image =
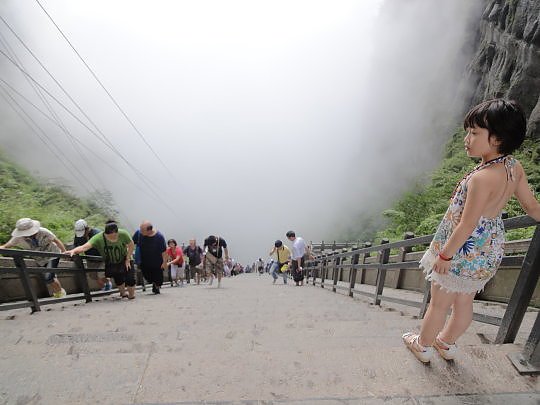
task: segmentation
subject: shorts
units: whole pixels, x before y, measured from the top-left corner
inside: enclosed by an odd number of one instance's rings
[[[190,264],[190,267],[192,274],[203,274],[203,271],[202,264],[199,264],[195,266],[191,266]]]
[[[43,272],[43,277],[46,284],[50,284],[53,283],[56,278],[56,274],[53,272],[45,272],[44,274]],[[60,258],[55,258],[50,260],[49,261],[49,262],[43,266],[41,267],[50,268],[57,268],[60,260]]]
[[[207,258],[206,263],[206,270],[208,273],[212,273],[212,274],[221,276],[223,275],[224,263],[222,258],[218,258],[215,264],[211,263]]]
[[[180,266],[173,264],[171,264],[171,277],[172,279],[176,279],[177,277],[182,279],[185,278],[185,267],[184,265]]]
[[[135,270],[133,262],[130,269],[126,269],[124,262],[116,264],[105,264],[105,276],[109,278],[113,278],[116,285],[118,286],[124,284],[129,287],[135,286]]]

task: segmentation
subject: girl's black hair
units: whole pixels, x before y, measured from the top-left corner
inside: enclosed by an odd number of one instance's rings
[[[178,245],[175,239],[170,239],[167,241],[167,245],[172,242],[172,244],[173,242],[175,246],[179,246]]]
[[[525,138],[526,130],[526,120],[524,112],[517,102],[512,100],[494,99],[481,103],[474,107],[466,114],[463,125],[465,130],[475,126],[489,130],[489,136],[495,136],[500,142],[498,149],[498,153],[509,154],[521,146]]]

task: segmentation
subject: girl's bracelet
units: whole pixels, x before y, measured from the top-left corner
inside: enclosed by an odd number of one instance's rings
[[[452,259],[452,257],[447,257],[445,256],[441,253],[438,254],[438,255],[441,260],[446,261],[451,261]]]

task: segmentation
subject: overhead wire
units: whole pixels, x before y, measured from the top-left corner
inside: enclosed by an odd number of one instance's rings
[[[119,171],[100,155],[76,137],[73,137],[75,141],[93,155],[104,164],[114,171],[119,176],[125,179],[146,196],[150,197],[155,201],[163,205],[171,211],[171,213],[175,214],[175,211],[167,204],[163,201],[159,199],[152,193],[148,193],[146,189],[141,188],[139,184],[135,182],[120,171]],[[56,122],[37,106],[33,103],[27,98],[15,89],[10,84],[0,77],[0,83],[2,83],[21,98],[52,123],[58,126]]]
[[[33,82],[28,79],[28,77],[23,75],[25,79],[35,92],[48,110],[62,131],[67,137],[74,150],[76,151],[83,162],[85,162],[88,167],[91,167],[85,155],[78,148],[77,144],[73,141],[73,137],[72,135],[52,107],[41,91]],[[0,33],[0,42],[19,64],[24,67],[24,66],[1,32]],[[84,176],[85,181],[87,181],[93,190],[97,192],[97,188],[93,182],[86,176]],[[61,155],[65,156],[61,148],[60,148],[55,145]],[[51,143],[53,138],[47,137]],[[41,129],[42,133],[46,132]],[[92,174],[97,177],[95,173]],[[72,164],[70,160],[67,160]]]
[[[15,37],[28,52],[37,62],[41,67],[55,83],[69,99],[77,108],[81,113],[96,130],[101,136],[104,142],[108,144],[110,148],[117,150],[114,145],[85,112],[79,104],[73,98],[60,82],[53,75],[35,54],[26,44],[22,38],[18,35],[4,18],[0,16],[1,20]]]
[[[151,181],[126,158],[120,152],[112,143],[80,106],[69,94],[61,84],[44,65],[10,26],[5,19],[0,16],[5,25],[46,72],[50,77],[90,123],[102,137],[101,139],[95,132],[84,123],[61,102],[31,76],[25,69],[15,62],[0,50],[1,53],[24,74],[27,79],[31,81],[51,98],[70,115],[75,119],[117,155],[135,174],[148,188],[148,190],[141,190],[137,183],[133,183],[129,178],[121,174],[121,176],[125,178],[133,184],[144,193],[168,209],[171,213],[176,214],[175,210],[163,200],[160,199],[153,193],[149,191],[153,190],[157,194],[162,193]],[[54,123],[70,135],[70,137],[94,154],[101,160],[101,156],[97,155],[94,151],[83,144],[75,137],[66,130],[65,125],[51,120]],[[11,86],[6,81],[2,80],[3,83],[8,86],[11,90],[16,92],[21,97],[25,98]],[[27,99],[24,100],[28,102],[50,120],[50,117],[34,105]],[[54,116],[53,111],[49,108],[50,113]],[[44,99],[42,94],[42,100]]]
[[[26,44],[3,17],[0,16],[0,18],[6,26],[19,41],[23,46],[38,63],[42,68],[55,83],[76,107],[94,128],[98,134],[91,131],[95,137],[101,136],[103,142],[130,166],[120,152],[108,138],[75,100],[58,80],[54,76],[34,53]],[[156,189],[151,181],[141,172],[139,172],[141,177],[146,178],[146,182],[143,180],[154,192],[160,192],[160,190]],[[16,65],[26,76],[28,76],[25,70]],[[58,102],[46,89],[47,94]],[[135,167],[131,166],[132,170],[138,171]],[[35,79],[30,77],[31,81]],[[74,115],[69,112],[73,117]],[[38,84],[39,87],[43,87]],[[89,128],[85,125],[88,130]]]
[[[2,50],[0,48],[0,53],[29,78],[33,82],[41,89],[52,99],[60,106],[71,116],[76,120],[90,132],[100,141],[106,146],[114,152],[127,166],[131,168],[141,180],[144,183],[151,189],[153,189],[157,192],[158,191],[148,178],[139,170],[125,157],[115,148],[111,148],[105,141],[98,136],[94,130],[87,125],[78,117],[44,87],[38,82],[34,78],[12,59]],[[12,85],[9,87],[13,89]]]
[[[176,177],[173,173],[162,160],[133,122],[102,82],[80,54],[55,21],[43,6],[39,0],[35,0],[36,2],[69,45],[74,52],[107,95],[142,140],[156,158],[174,180]]]
[[[31,118],[11,95],[4,88],[0,86],[3,92],[2,96],[4,99],[30,129],[34,133],[35,133],[40,140],[45,146],[58,160],[64,167],[69,174],[74,175],[72,170],[74,169],[83,179],[86,179],[85,175],[81,172],[79,170],[67,157],[57,153],[51,146],[51,144],[57,147],[39,125]],[[82,186],[87,192],[91,192],[84,183]],[[72,169],[65,163],[64,159],[72,165]],[[15,104],[20,110],[20,111],[15,108],[13,104]],[[29,120],[35,127],[35,128],[28,122]],[[7,99],[5,95],[7,95]]]

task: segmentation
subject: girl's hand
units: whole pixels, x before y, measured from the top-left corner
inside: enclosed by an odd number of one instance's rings
[[[131,268],[131,262],[129,258],[126,258],[125,261],[125,266],[127,270],[130,270]]]
[[[437,257],[433,267],[433,271],[439,274],[443,274],[444,275],[448,273],[450,269],[451,265],[451,261],[445,261],[443,260],[439,257]]]

